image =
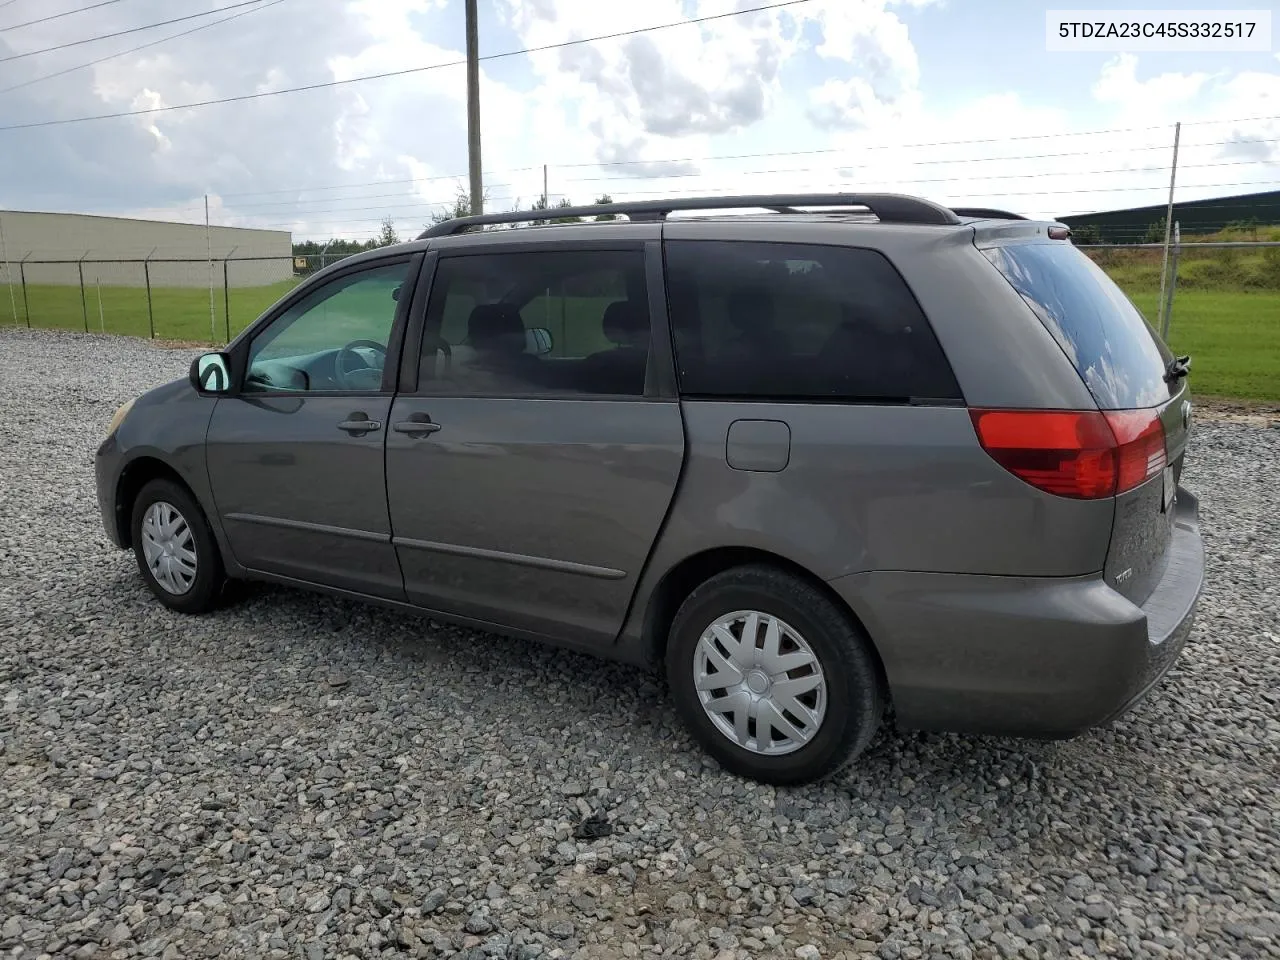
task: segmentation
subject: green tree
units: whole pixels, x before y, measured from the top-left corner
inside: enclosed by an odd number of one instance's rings
[[[379,245],[376,239],[361,241],[346,239],[333,239],[326,241],[309,240],[293,243],[293,256],[307,258],[308,266],[304,272],[308,273],[358,253],[372,249]]]
[[[546,196],[542,195],[533,203],[529,209],[535,211],[544,211],[549,209],[549,204]],[[546,219],[535,219],[530,222],[534,225],[544,225],[550,221]]]
[[[464,218],[472,216],[471,202],[469,190],[460,183],[455,183],[455,196],[448,206],[440,208],[430,215],[430,225],[434,226],[451,220]],[[488,188],[483,188],[482,193],[482,205],[487,208],[490,195]],[[501,229],[501,225],[490,225],[483,229]]]
[[[602,214],[595,217],[596,222],[607,221],[613,221],[618,219],[617,215],[613,214]],[[599,205],[605,205],[613,203],[612,197],[608,194],[602,194],[595,202]]]
[[[1097,224],[1085,224],[1072,230],[1073,237],[1072,238],[1077,245],[1088,245],[1102,243],[1103,241],[1100,228]]]
[[[1159,220],[1149,225],[1142,242],[1147,243],[1158,243],[1163,244],[1165,240],[1166,224],[1166,218],[1162,216]]]
[[[382,221],[380,230],[378,236],[373,242],[373,247],[381,247],[390,246],[399,243],[400,239],[394,225],[394,218],[388,217]]]
[[[431,218],[431,224],[436,225],[454,219],[466,217],[471,215],[471,205],[469,192],[460,183],[455,186],[455,195],[450,205],[432,213]],[[487,200],[487,190],[484,194]]]
[[[553,218],[552,223],[579,223],[583,222],[582,218],[578,216],[573,216],[569,217],[563,217]],[[572,208],[573,204],[568,197],[561,199],[555,206],[555,208],[562,209]],[[546,209],[545,205],[542,209]]]

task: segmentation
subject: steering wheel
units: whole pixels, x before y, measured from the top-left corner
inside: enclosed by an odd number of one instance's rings
[[[369,339],[357,339],[348,343],[339,350],[335,358],[335,370],[336,378],[342,388],[347,390],[376,389],[380,386],[382,372],[385,368],[387,349],[385,345]],[[366,373],[377,373],[379,382],[375,384],[357,382],[352,379],[355,374]],[[356,351],[360,348],[372,349],[381,358],[374,364],[370,364],[361,354]]]

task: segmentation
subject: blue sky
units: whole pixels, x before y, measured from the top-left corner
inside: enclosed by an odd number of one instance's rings
[[[606,192],[617,198],[706,193],[870,189],[919,193],[945,202],[994,204],[1046,216],[1156,202],[1167,189],[1172,124],[1184,121],[1180,196],[1188,198],[1280,187],[1280,62],[1275,53],[1050,52],[1045,49],[1045,10],[1068,5],[1040,0],[806,0],[791,7],[484,63],[482,70],[482,123],[489,208],[527,206],[542,190],[542,164],[549,164],[550,193],[582,202]],[[220,223],[287,227],[302,236],[370,235],[386,215],[409,234],[465,184],[465,85],[460,67],[232,104],[0,133],[0,208],[77,210],[185,219],[202,218],[206,192]],[[132,111],[449,62],[463,56],[463,0],[267,0],[238,20],[130,54],[124,51],[164,30],[41,53],[47,47],[174,16],[167,0],[128,0],[31,28],[3,28],[47,12],[42,0],[16,0],[0,13],[0,86],[30,84],[0,97],[0,126]],[[574,0],[479,0],[483,55],[656,25],[755,6],[763,0],[650,0],[643,4]],[[1124,8],[1202,8],[1213,4],[1128,1]],[[184,0],[183,10],[211,10],[231,0]],[[40,78],[103,56],[111,59],[52,78]],[[1246,5],[1277,12],[1275,1]]]
[[[1103,0],[1072,2],[1037,0],[956,0],[939,6],[903,11],[922,64],[921,89],[942,103],[949,98],[961,99],[995,91],[1016,89],[1040,102],[1090,115],[1094,106],[1082,96],[1113,54],[1095,52],[1051,53],[1044,49],[1043,36],[1046,10],[1105,8],[1156,10],[1201,10],[1217,6],[1277,10],[1275,2],[1216,3],[1206,0],[1196,3],[1179,3],[1174,0],[1123,0],[1122,4]],[[1274,72],[1278,65],[1272,53],[1188,53],[1162,52],[1143,54],[1143,71],[1174,72],[1265,70]],[[1097,120],[1105,122],[1105,111],[1096,111]]]

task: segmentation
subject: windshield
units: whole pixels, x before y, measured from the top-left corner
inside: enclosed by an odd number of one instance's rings
[[[1134,305],[1104,271],[1074,246],[1066,243],[1025,243],[985,248],[983,252],[1038,315],[1072,361],[1101,409],[1132,409],[1159,405],[1171,396],[1170,388],[1164,379],[1167,364],[1173,357]]]

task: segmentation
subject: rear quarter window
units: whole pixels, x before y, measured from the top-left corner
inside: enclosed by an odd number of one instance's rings
[[[1133,303],[1102,269],[1070,243],[1015,243],[981,250],[1041,320],[1068,356],[1101,409],[1133,409],[1155,406],[1169,399],[1172,391],[1163,378],[1171,355]]]
[[[892,264],[876,250],[788,243],[671,240],[665,244],[669,307],[675,340],[681,391],[689,395],[743,399],[898,402],[920,399],[958,401],[961,397],[954,375],[918,303]]]

